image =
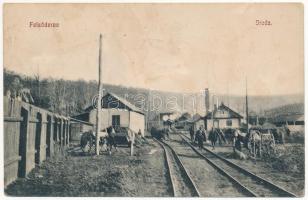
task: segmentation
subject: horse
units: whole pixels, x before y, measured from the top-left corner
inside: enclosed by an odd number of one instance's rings
[[[239,129],[231,129],[228,137],[229,137],[232,142],[231,142],[234,146],[235,139],[239,140],[243,144],[246,149],[249,149],[249,144],[248,146],[249,140],[249,138],[247,133],[243,132]]]
[[[213,129],[215,130],[211,130],[209,134],[209,139],[211,142],[213,149],[215,149],[215,146],[218,139],[220,145],[222,145],[222,141],[224,141],[224,143],[226,143],[226,139],[224,134],[222,130],[220,129]]]
[[[226,143],[229,144],[233,144],[234,140],[235,134],[236,129],[228,128],[224,130],[223,130],[225,138]]]
[[[226,141],[227,141],[233,145],[235,145],[235,142],[236,140],[243,144],[244,148],[246,148],[251,154],[255,154],[257,150],[259,150],[261,147],[260,142],[261,144],[261,136],[259,131],[255,130],[251,130],[247,133],[243,132],[239,129],[232,129],[230,128],[225,130],[225,135]]]
[[[107,128],[107,134],[108,132],[107,141],[107,149],[109,153],[110,155],[111,153],[112,148],[113,146],[116,150],[117,149],[117,145],[115,139],[115,131],[113,127],[111,126]]]
[[[275,140],[276,143],[283,144],[285,143],[285,137],[289,137],[290,135],[290,131],[287,127],[283,126],[285,127],[278,127],[275,129],[271,130],[274,136]]]
[[[94,146],[95,148],[95,138],[96,138],[94,134],[93,135],[93,131],[89,130],[91,131],[89,131],[82,133],[82,135],[80,141],[80,146],[83,152],[91,152],[93,148]]]

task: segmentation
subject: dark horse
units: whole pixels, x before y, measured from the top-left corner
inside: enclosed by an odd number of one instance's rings
[[[211,142],[213,149],[215,149],[216,142],[219,141],[219,144],[222,145],[222,140],[225,144],[226,142],[226,140],[224,132],[220,129],[216,128],[215,129],[210,131],[209,134],[209,139]]]
[[[107,141],[107,148],[110,155],[111,153],[112,148],[113,146],[116,150],[117,148],[117,146],[115,138],[115,131],[113,127],[111,126],[107,128],[107,134],[108,132]]]
[[[169,139],[169,132],[166,128],[160,129],[158,129],[154,127],[152,127],[150,133],[151,131],[151,136],[159,140],[166,139],[166,135]]]
[[[236,129],[228,128],[223,130],[225,137],[226,143],[229,144],[233,144],[234,142],[234,137]]]
[[[95,145],[95,137],[92,131],[87,131],[82,134],[80,142],[80,146],[83,152],[90,152],[94,149]]]
[[[285,142],[285,138],[290,136],[290,130],[285,126],[283,127],[277,127],[276,129],[272,129],[271,132],[273,133],[275,140],[276,143],[284,144]]]

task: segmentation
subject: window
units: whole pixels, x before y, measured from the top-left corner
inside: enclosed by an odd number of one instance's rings
[[[232,126],[232,120],[227,120],[226,123],[227,126]]]

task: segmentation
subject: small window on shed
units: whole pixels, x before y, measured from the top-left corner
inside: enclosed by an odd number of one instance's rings
[[[227,126],[232,126],[232,120],[227,120],[226,123]]]

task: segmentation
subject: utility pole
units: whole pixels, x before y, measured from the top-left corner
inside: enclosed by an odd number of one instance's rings
[[[247,76],[246,78],[246,116],[247,130],[247,134],[249,131],[249,122],[248,107],[248,101],[247,86]]]
[[[206,87],[204,92],[205,96],[205,100],[204,98],[205,102],[204,100],[205,106],[205,115],[207,115],[209,111],[209,104],[210,106],[209,99],[210,101],[209,93],[209,89],[207,88]]]
[[[100,34],[99,41],[99,49],[98,66],[98,73],[99,77],[98,86],[98,96],[97,107],[96,124],[96,137],[95,141],[96,147],[96,155],[99,155],[99,135],[101,128],[101,120],[102,102],[102,94],[101,73],[101,58],[102,38],[102,34]]]
[[[229,82],[228,80],[227,89],[227,104],[229,108],[230,106],[230,99],[229,96],[230,98],[229,87]]]
[[[214,130],[214,111],[216,111],[215,105],[214,102],[214,98],[216,95],[213,94],[212,99],[213,108],[212,113],[212,117],[211,115],[212,119],[212,130]],[[216,97],[216,98],[217,98],[218,97]]]
[[[149,123],[150,115],[149,117],[150,113],[150,106],[151,108],[150,103],[151,93],[151,89],[149,89],[148,94],[147,109],[146,125],[146,131],[149,131]]]
[[[209,93],[209,89],[207,88],[206,87],[204,92],[205,96],[204,94],[205,98],[204,101],[205,105],[204,103],[205,107],[205,116],[207,116],[209,112],[209,104],[210,106],[209,99],[210,101]],[[207,130],[208,125],[207,123],[207,119],[205,118],[204,117],[204,122],[206,130]]]
[[[40,73],[39,66],[37,66],[37,75],[36,76],[38,88],[38,103],[40,106],[41,102],[41,98],[40,83]]]

